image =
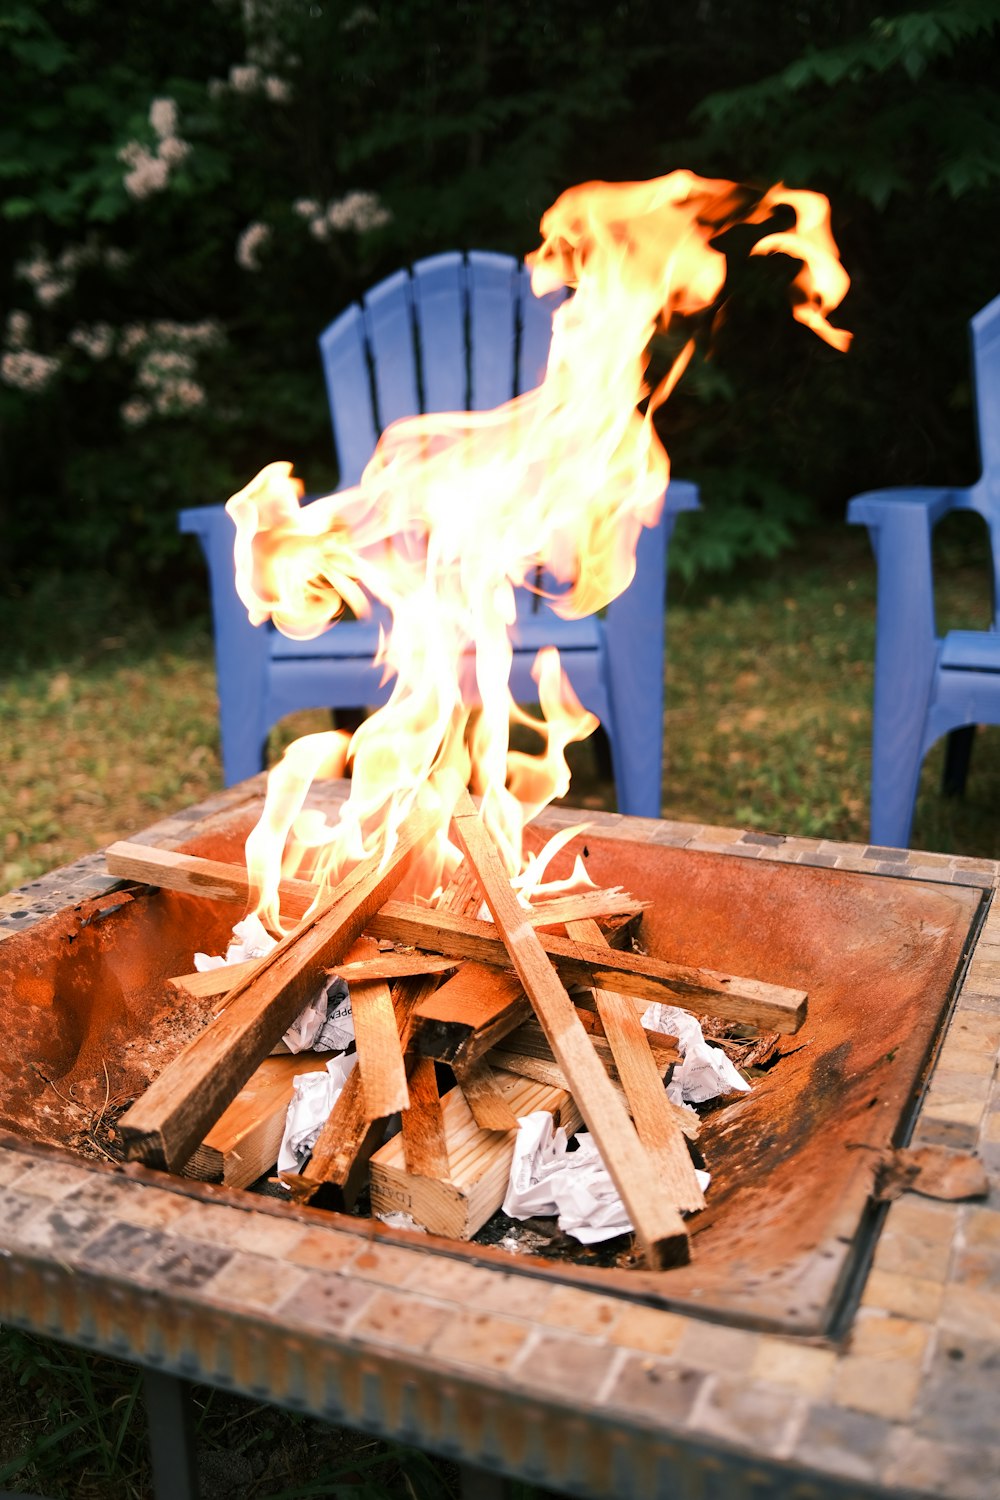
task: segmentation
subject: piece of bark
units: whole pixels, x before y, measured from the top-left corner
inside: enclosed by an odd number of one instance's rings
[[[405,820],[388,861],[379,853],[362,862],[334,890],[328,903],[263,958],[258,970],[233,992],[223,1012],[171,1062],[117,1124],[128,1157],[178,1172],[231,1101],[315,993],[319,972],[341,960],[376,911],[435,834],[435,819],[420,812]]]
[[[452,818],[457,839],[477,872],[483,893],[515,968],[570,1087],[574,1101],[585,1121],[626,1207],[649,1266],[656,1268],[688,1262],[690,1255],[687,1233],[676,1205],[669,1201],[650,1168],[650,1161],[577,1016],[574,1005],[559,980],[534,930],[525,920],[503,864],[468,793],[461,795]]]
[[[626,1096],[637,1134],[653,1162],[669,1200],[683,1212],[698,1211],[704,1207],[704,1199],[686,1141],[675,1120],[650,1044],[650,1036],[627,997],[596,987],[594,997]],[[600,944],[601,933],[595,922],[586,919],[567,923],[569,937]]]
[[[325,1071],[327,1055],[304,1052],[266,1058],[205,1137],[185,1166],[184,1175],[237,1188],[248,1186],[272,1168],[277,1160],[288,1107],[294,1092],[294,1077],[300,1074]]]
[[[380,1120],[408,1107],[409,1095],[399,1032],[390,989],[384,980],[356,982],[350,987],[350,993],[358,1061],[357,1068],[361,1075],[365,1118],[371,1121]],[[355,946],[363,961],[372,959],[377,950],[374,940],[363,937]]]
[[[416,1175],[407,1170],[401,1136],[394,1137],[379,1148],[370,1161],[371,1197],[373,1212],[380,1214],[403,1210],[431,1232],[462,1240],[470,1239],[502,1204],[506,1192],[517,1131],[486,1131],[477,1126],[460,1089],[454,1088],[443,1097],[442,1107],[449,1168],[446,1176]],[[580,1116],[569,1093],[559,1088],[498,1072],[497,1081],[516,1117],[545,1109],[571,1135],[580,1125]]]

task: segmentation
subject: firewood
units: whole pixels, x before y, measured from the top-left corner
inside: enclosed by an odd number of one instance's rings
[[[484,1057],[470,1063],[454,1063],[457,1083],[463,1094],[477,1125],[484,1129],[504,1131],[517,1128],[517,1119],[496,1082],[492,1068]]]
[[[109,846],[104,855],[110,875],[209,899],[246,904],[249,894],[249,884],[244,867],[131,841],[117,841]],[[562,925],[572,917],[612,918],[622,922],[639,915],[649,905],[618,888],[591,891],[540,901],[530,909],[529,918],[534,925]],[[282,916],[290,920],[300,920],[315,900],[318,888],[307,881],[286,878],[279,883]],[[472,878],[460,865],[463,880]],[[441,908],[421,908],[426,914]]]
[[[383,1119],[409,1106],[409,1095],[399,1033],[390,990],[384,980],[354,982],[350,989],[358,1061],[357,1068],[361,1075],[365,1118],[372,1121]],[[365,960],[371,960],[377,950],[374,940],[362,937],[355,946]],[[353,962],[345,967],[355,968]]]
[[[596,987],[594,997],[626,1096],[637,1134],[653,1162],[670,1201],[684,1212],[697,1211],[704,1207],[704,1195],[698,1183],[686,1140],[677,1125],[650,1044],[650,1033],[646,1031],[634,1007],[625,997]],[[601,934],[597,924],[589,920],[568,922],[567,931],[570,937],[600,943]]]
[[[184,1167],[184,1175],[233,1187],[245,1187],[265,1174],[277,1161],[288,1106],[293,1095],[295,1075],[325,1070],[327,1056],[311,1052],[266,1058],[208,1133]]]
[[[535,937],[565,983],[576,986],[608,988],[650,1002],[658,1000],[698,1014],[714,1015],[784,1034],[796,1032],[805,1020],[807,997],[804,991],[721,973],[713,970],[672,964],[643,954],[625,952],[554,935],[542,934]],[[509,957],[495,925],[474,919],[431,913],[397,901],[387,901],[369,922],[367,931],[372,935],[460,956],[488,965],[509,967]],[[515,900],[521,928],[534,931]]]
[[[455,1066],[471,1065],[506,1035],[534,1015],[519,978],[515,974],[467,961],[458,972],[421,1003],[414,1016],[415,1043],[420,1053]]]
[[[536,1019],[520,1026],[502,1041],[501,1047],[513,1053],[553,1060],[554,1056],[543,1030]],[[650,1046],[658,1075],[661,1079],[668,1069],[681,1061],[675,1038],[661,1033],[647,1032]],[[609,1040],[603,1032],[589,1033],[592,1046],[612,1080],[620,1079]],[[582,1022],[589,1013],[578,1010]]]
[[[577,1016],[573,1003],[557,976],[535,931],[526,921],[499,856],[468,793],[461,795],[453,816],[456,837],[478,875],[483,893],[515,968],[570,1087],[574,1102],[585,1120],[629,1214],[649,1265],[654,1268],[686,1262],[690,1254],[687,1234],[680,1214],[650,1169],[650,1161]]]
[[[714,1016],[782,1034],[795,1033],[806,1017],[807,997],[804,991],[702,968],[671,964],[645,955],[608,950],[546,933],[540,940],[565,983],[589,988],[596,985],[648,1001],[660,1000],[700,1015]],[[509,970],[511,962],[494,924],[407,903],[388,900],[370,917],[366,931],[372,936]],[[110,846],[105,855],[110,873],[175,890],[232,901],[246,900],[248,889],[246,874],[240,867],[125,842]],[[306,911],[316,892],[307,882],[287,880],[280,887],[283,914],[293,917]],[[536,925],[537,910],[527,917],[528,925]]]
[[[389,858],[378,852],[358,865],[332,893],[328,903],[275,947],[252,976],[239,985],[221,1014],[175,1058],[118,1123],[127,1156],[173,1171],[182,1167],[215,1122],[315,992],[318,972],[338,962],[434,835],[435,819],[418,812],[405,821]]]
[[[417,949],[404,952],[391,949],[349,964],[338,964],[334,972],[350,985],[358,981],[391,980],[418,975],[441,974],[453,972],[462,960],[432,955]],[[170,978],[167,982],[172,988],[198,998],[206,998],[226,994],[258,967],[261,959],[253,959]]]
[[[459,1088],[453,1088],[443,1097],[442,1106],[449,1167],[447,1177],[417,1176],[407,1170],[401,1137],[393,1137],[371,1157],[370,1168],[372,1209],[377,1214],[403,1210],[430,1231],[458,1239],[469,1240],[504,1201],[517,1131],[498,1132],[479,1129]],[[495,1076],[515,1117],[541,1110],[549,1111],[570,1135],[579,1127],[580,1117],[571,1097],[561,1089],[500,1073]]]

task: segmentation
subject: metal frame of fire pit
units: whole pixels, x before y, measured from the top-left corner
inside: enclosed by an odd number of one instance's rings
[[[1000,1448],[994,1389],[1000,1361],[1000,1090],[994,1076],[1000,1037],[1000,912],[989,907],[915,1120],[913,1141],[978,1149],[992,1180],[985,1204],[944,1204],[908,1195],[887,1207],[867,1277],[859,1277],[837,1336],[804,1340],[654,1308],[583,1285],[563,1285],[418,1247],[420,1242],[249,1195],[82,1160],[7,1136],[0,1146],[0,1320],[132,1361],[148,1369],[232,1389],[350,1426],[415,1443],[461,1462],[594,1497],[740,1497],[915,1494],[993,1500],[1000,1486]],[[997,864],[669,823],[628,821],[628,835],[739,859],[771,860],[976,887],[989,897],[997,885]],[[0,900],[0,933],[5,935],[110,885],[96,856]],[[143,833],[143,841],[177,845],[261,794],[255,780]],[[587,814],[598,834],[622,826],[617,816]]]

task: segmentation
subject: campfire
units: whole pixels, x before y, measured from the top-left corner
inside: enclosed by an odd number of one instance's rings
[[[547,374],[538,388],[491,412],[438,414],[399,421],[386,431],[358,487],[304,505],[289,464],[272,464],[228,504],[236,526],[237,587],[251,617],[304,640],[330,627],[345,607],[364,615],[375,598],[392,614],[379,656],[394,684],[389,700],[351,736],[336,731],[299,740],[270,775],[264,812],[246,843],[247,869],[125,844],[108,851],[110,873],[156,886],[241,902],[278,941],[269,953],[171,980],[180,992],[217,1000],[218,1012],[118,1122],[127,1155],[171,1171],[226,1158],[224,1121],[238,1119],[243,1157],[254,1176],[269,1169],[297,1063],[268,1057],[335,975],[349,987],[354,1049],[337,1068],[332,1106],[304,1161],[281,1177],[297,1200],[350,1206],[367,1180],[376,1213],[401,1208],[421,1225],[469,1238],[512,1192],[520,1121],[547,1113],[569,1135],[585,1123],[597,1171],[607,1171],[649,1266],[683,1265],[691,1254],[685,1217],[704,1208],[703,1182],[692,1154],[699,1118],[664,1089],[685,1043],[643,1024],[648,1006],[661,1002],[713,1022],[730,1090],[743,1086],[724,1054],[759,1060],[805,1019],[804,991],[652,957],[642,950],[643,893],[592,887],[580,862],[559,882],[545,878],[563,839],[526,855],[525,827],[570,785],[564,749],[597,727],[577,701],[552,649],[535,663],[541,719],[514,705],[508,688],[515,588],[536,588],[567,619],[594,613],[630,584],[641,528],[656,523],[670,468],[652,420],[692,357],[691,320],[717,304],[726,274],[717,238],[736,224],[770,225],[751,254],[786,253],[802,263],[793,283],[793,315],[839,349],[850,339],[826,321],[847,290],[822,196],[778,188],[763,193],[679,172],[647,184],[591,184],[566,192],[542,219],[542,245],[530,259],[534,292],[571,291],[555,315]],[[334,824],[306,808],[311,782],[351,772],[350,794]],[[669,371],[651,391],[645,381],[653,333],[675,335],[685,333]],[[544,746],[538,757],[510,749],[511,723],[532,729]],[[440,1097],[440,1066],[448,1066],[455,1084]],[[399,1116],[400,1132],[386,1141],[386,1122]]]

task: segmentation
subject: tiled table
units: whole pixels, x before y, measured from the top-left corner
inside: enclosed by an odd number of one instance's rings
[[[995,1075],[1000,1035],[1000,911],[989,909],[916,1124],[915,1141],[978,1149],[991,1177],[991,1197],[976,1204],[948,1204],[908,1195],[890,1204],[859,1305],[839,1340],[807,1342],[715,1323],[422,1250],[417,1239],[324,1222],[324,1216],[265,1199],[42,1152],[7,1136],[0,1148],[0,1320],[158,1370],[213,1384],[580,1496],[742,1500],[746,1497],[933,1495],[955,1500],[995,1500],[1000,1493],[1000,1090]],[[988,862],[678,824],[631,821],[634,836],[749,859],[821,864],[994,888],[999,867]],[[110,885],[96,856],[0,900],[0,936]],[[143,840],[172,846],[260,793],[250,781],[142,834]],[[621,826],[620,818],[587,813],[601,827]]]

